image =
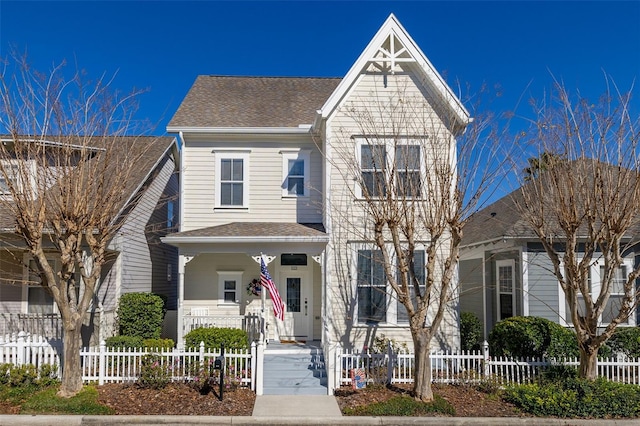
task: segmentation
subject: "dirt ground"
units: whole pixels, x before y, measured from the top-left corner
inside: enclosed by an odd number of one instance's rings
[[[251,390],[243,389],[224,393],[224,400],[220,401],[217,393],[213,392],[203,395],[184,384],[174,383],[161,390],[141,389],[135,384],[109,384],[98,386],[99,402],[112,408],[116,414],[125,415],[205,415],[228,416],[251,416],[256,396]],[[512,405],[501,400],[495,396],[477,390],[470,386],[434,385],[434,392],[444,398],[455,408],[457,417],[520,417],[525,416]],[[386,400],[396,395],[408,393],[408,387],[395,386],[389,388],[375,386],[355,391],[346,387],[336,390],[336,398],[341,409]],[[4,401],[0,401],[0,414],[18,414],[19,407],[12,406]]]
[[[255,397],[254,393],[245,389],[224,393],[224,401],[219,401],[218,395],[213,393],[202,395],[184,384],[172,384],[163,390],[139,389],[136,385],[116,384],[107,384],[98,388],[100,402],[114,409],[117,414],[204,415],[239,416],[248,416],[252,414]],[[434,386],[434,391],[453,405],[456,410],[456,417],[507,417],[522,416],[516,408],[494,396],[481,392],[469,386]],[[387,388],[378,386],[355,391],[348,388],[339,389],[335,394],[340,408],[353,407],[378,401],[383,401],[399,394],[408,392],[408,388],[396,387]]]

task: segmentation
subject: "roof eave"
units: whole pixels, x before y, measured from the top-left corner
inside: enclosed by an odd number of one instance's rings
[[[265,236],[261,237],[255,236],[234,236],[216,237],[206,236],[176,237],[166,236],[161,238],[161,242],[173,245],[176,244],[217,244],[250,243],[329,243],[329,236],[303,237],[305,236],[289,236],[269,237]]]
[[[305,135],[311,133],[311,124],[307,125],[300,125],[297,127],[198,127],[170,126],[167,127],[167,133],[173,133],[212,134],[294,134]]]

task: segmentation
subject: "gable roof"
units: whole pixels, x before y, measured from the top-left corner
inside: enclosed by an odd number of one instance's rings
[[[144,149],[145,154],[137,163],[137,167],[131,171],[130,178],[123,189],[122,205],[119,210],[121,211],[127,207],[127,203],[131,201],[162,160],[171,150],[176,149],[176,141],[174,137],[142,136],[117,136],[118,143],[116,147],[112,142],[113,138],[91,137],[91,147],[97,150],[102,150],[112,147],[121,151],[130,151],[134,149]],[[15,227],[15,216],[10,212],[9,207],[5,202],[0,202],[0,231],[4,232],[8,231],[11,232]],[[46,144],[54,147],[57,143],[55,137],[50,137]],[[96,158],[104,158],[104,156],[99,156]],[[78,146],[81,146],[80,141]]]
[[[196,80],[167,126],[167,132],[175,132],[191,128],[283,128],[288,127],[297,128],[302,125],[311,125],[318,110],[339,84],[339,78],[214,76],[200,75]]]
[[[474,214],[464,227],[463,246],[469,246],[502,239],[516,238],[530,240],[538,238],[528,221],[524,218],[518,206],[524,204],[524,197],[523,192],[528,192],[527,187],[532,184],[526,184]],[[629,183],[626,189],[633,190],[637,181],[628,181],[628,179],[640,179],[636,173],[629,169],[587,158],[581,158],[567,162],[561,173],[577,173],[584,176],[593,176],[600,171],[605,171],[599,177],[605,182],[611,182],[614,188],[621,188],[615,184],[620,182],[620,178]],[[554,199],[549,195],[555,191],[543,191],[539,189],[530,191],[529,194],[536,197],[537,202],[546,205],[554,204]],[[629,228],[626,234],[626,238],[638,238],[640,234],[640,216]],[[545,220],[547,224],[559,226],[553,215],[552,209],[544,209],[549,213]],[[590,185],[599,182],[590,178],[583,183]],[[535,179],[545,179],[544,173]],[[542,186],[546,190],[545,180],[541,180]],[[583,235],[588,235],[588,231],[583,228]],[[580,194],[575,194],[576,199],[580,199]]]
[[[343,79],[335,91],[322,107],[319,113],[323,118],[327,118],[335,109],[346,95],[351,87],[355,84],[358,77],[371,62],[389,62],[391,66],[391,72],[395,72],[393,68],[395,63],[414,63],[416,72],[421,76],[422,83],[430,89],[454,114],[459,124],[464,127],[471,121],[469,113],[415,42],[393,14],[389,16]]]

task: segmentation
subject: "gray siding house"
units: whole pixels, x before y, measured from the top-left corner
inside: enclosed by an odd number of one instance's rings
[[[175,312],[177,304],[177,249],[161,242],[160,238],[177,227],[178,197],[179,181],[177,172],[178,156],[178,146],[174,137],[131,137],[123,138],[123,144],[117,149],[125,149],[132,144],[147,144],[148,148],[145,158],[134,172],[131,180],[123,189],[126,193],[124,198],[131,201],[122,206],[120,216],[113,220],[124,220],[121,228],[109,245],[108,262],[104,269],[98,293],[94,298],[91,310],[87,313],[83,331],[83,345],[97,344],[102,340],[115,334],[115,314],[120,295],[131,292],[152,292],[163,296],[167,300],[168,318],[175,322]],[[0,258],[0,335],[22,331],[52,339],[61,338],[61,327],[59,315],[51,297],[34,281],[35,277],[29,270],[30,259],[23,248],[24,243],[11,232],[15,228],[14,219],[11,215],[5,214],[0,217],[1,241]],[[175,338],[175,324],[167,328],[167,336]],[[56,250],[52,245],[49,249],[55,265]]]
[[[465,228],[459,263],[460,312],[473,312],[483,323],[485,339],[496,323],[511,316],[539,316],[565,326],[572,326],[562,289],[552,271],[552,264],[542,245],[519,212],[517,203],[522,191],[517,189],[475,214]],[[620,268],[620,279],[626,278],[626,272],[634,268],[636,255],[634,251],[627,253]],[[590,273],[593,292],[599,291],[600,266],[596,257]],[[620,326],[636,326],[636,314]],[[614,309],[618,296],[613,290],[609,304]],[[603,324],[608,323],[606,310],[601,320]]]

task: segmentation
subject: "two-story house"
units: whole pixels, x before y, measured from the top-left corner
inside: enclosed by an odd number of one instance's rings
[[[121,221],[119,230],[109,245],[98,293],[94,295],[91,307],[86,316],[83,327],[83,345],[97,345],[100,341],[117,333],[116,312],[120,295],[131,292],[152,292],[165,297],[170,315],[174,322],[177,296],[177,248],[162,243],[159,239],[177,225],[176,217],[178,209],[178,183],[177,168],[179,151],[175,137],[121,136],[116,146],[97,137],[92,138],[90,143],[85,142],[69,147],[68,138],[65,147],[71,157],[88,152],[107,152],[113,148],[122,153],[144,150],[144,156],[122,188],[122,204],[112,221]],[[62,331],[60,316],[52,297],[40,283],[33,260],[28,254],[23,240],[15,234],[16,220],[9,207],[12,200],[5,176],[0,173],[0,209],[2,213],[0,217],[0,335],[22,331],[52,339],[60,339]],[[0,140],[5,146],[3,160],[6,171],[14,162],[21,161],[25,167],[37,167],[34,160],[16,160],[11,154],[12,136],[7,135]],[[47,256],[54,268],[60,269],[60,251],[46,236],[43,240]],[[62,144],[55,136],[29,141],[51,150],[59,149]],[[92,161],[98,161],[106,156],[97,156]],[[176,325],[171,325],[167,330],[174,331]]]
[[[373,337],[382,335],[411,344],[407,318],[373,259],[372,236],[360,185],[353,178],[353,173],[362,173],[374,185],[376,174],[391,166],[373,164],[371,152],[382,150],[389,153],[388,164],[414,164],[418,175],[429,161],[437,161],[410,141],[417,138],[415,122],[393,135],[397,142],[398,134],[413,151],[395,151],[384,145],[390,134],[367,135],[356,116],[380,114],[375,120],[392,121],[391,112],[376,108],[400,92],[421,101],[414,122],[425,114],[452,133],[469,123],[468,113],[394,15],[390,15],[343,78],[198,76],[166,130],[179,136],[182,145],[179,231],[162,239],[179,248],[179,279],[178,330],[179,340],[192,329],[204,325],[250,328],[262,315],[263,302],[269,340],[294,341],[322,341],[323,346],[339,345],[352,348],[370,345]],[[260,256],[264,258],[285,304],[284,322],[274,318],[269,297],[252,294],[251,282],[260,279]],[[440,346],[452,348],[459,347],[455,300],[442,329]],[[447,138],[442,150],[455,151],[455,142]],[[416,161],[401,157],[409,152]],[[371,136],[379,141],[373,146]],[[449,123],[443,117],[453,117]]]

